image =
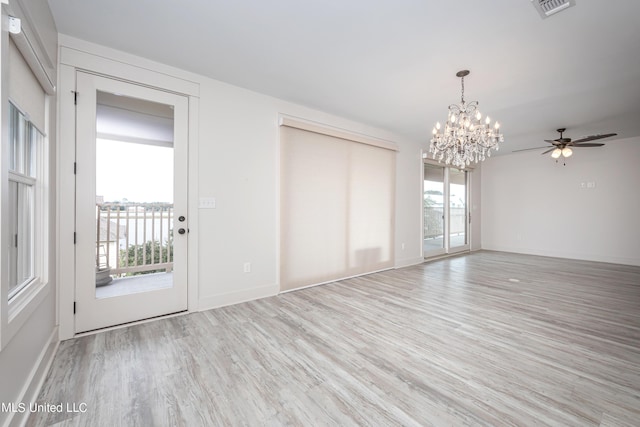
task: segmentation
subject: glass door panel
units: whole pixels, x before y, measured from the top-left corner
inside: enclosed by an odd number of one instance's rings
[[[165,288],[173,287],[173,212],[174,152],[173,141],[174,115],[171,106],[140,99],[97,91],[96,125],[96,298],[104,298]]]
[[[433,256],[445,253],[444,225],[445,169],[443,166],[433,165],[425,162],[424,167],[423,230],[423,246],[424,256]]]
[[[448,228],[450,252],[455,252],[461,250],[468,249],[467,214],[467,171],[449,168],[449,226]]]

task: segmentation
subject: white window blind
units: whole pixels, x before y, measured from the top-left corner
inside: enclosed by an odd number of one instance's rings
[[[138,143],[168,147],[173,147],[174,129],[174,113],[171,106],[130,97],[111,94],[103,91],[97,91],[96,125],[97,137],[101,139]]]
[[[395,150],[369,144],[284,125],[281,129],[281,256],[280,274],[281,290],[289,290],[386,269],[393,267],[395,162]]]
[[[9,96],[13,103],[23,112],[27,114],[27,118],[43,133],[45,133],[45,92],[13,40],[9,38]]]

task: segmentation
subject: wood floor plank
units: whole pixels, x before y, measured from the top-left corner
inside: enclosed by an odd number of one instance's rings
[[[491,252],[479,252],[396,270],[391,270],[214,310],[159,320],[62,342],[37,402],[87,404],[87,413],[34,413],[29,417],[28,426],[222,426],[291,425],[310,426],[391,425],[424,426],[463,425],[640,426],[640,267]]]

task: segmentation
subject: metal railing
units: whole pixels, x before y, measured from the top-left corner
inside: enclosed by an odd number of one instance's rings
[[[423,231],[425,239],[437,237],[443,235],[444,226],[443,217],[443,207],[428,207],[424,206],[424,229]],[[450,225],[449,223],[450,234],[458,234],[465,233],[466,229],[465,218],[466,220],[466,209],[463,207],[451,207],[450,210]]]
[[[98,271],[109,269],[111,274],[120,276],[160,271],[171,271],[173,267],[173,205],[166,203],[110,203],[96,203],[96,266]]]

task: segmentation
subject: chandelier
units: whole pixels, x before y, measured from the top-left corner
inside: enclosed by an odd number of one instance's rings
[[[496,121],[492,127],[489,115],[483,120],[476,101],[466,103],[464,97],[464,77],[471,73],[467,70],[462,70],[455,75],[461,78],[461,104],[452,104],[448,107],[449,111],[447,120],[442,130],[441,122],[437,122],[433,130],[433,136],[430,142],[430,152],[435,160],[449,164],[461,169],[473,162],[484,161],[486,157],[490,157],[492,149],[499,150],[499,142],[504,142],[504,136],[500,132],[500,124]]]

